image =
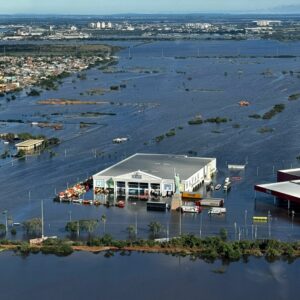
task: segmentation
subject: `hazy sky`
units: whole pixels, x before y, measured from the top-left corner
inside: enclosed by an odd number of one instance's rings
[[[127,13],[172,13],[199,12],[246,11],[257,11],[283,5],[292,4],[298,4],[298,0],[0,0],[0,14],[29,13],[40,13],[79,14],[104,14]]]

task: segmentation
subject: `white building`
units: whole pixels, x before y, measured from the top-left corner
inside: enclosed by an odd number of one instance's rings
[[[281,25],[282,22],[277,20],[255,20],[257,21],[253,21],[257,24],[257,26],[263,27],[267,27],[273,25]]]
[[[101,29],[101,23],[98,21],[96,24],[96,28],[99,29]]]
[[[140,154],[138,153],[94,175],[93,178],[94,189],[100,188],[109,190],[116,195],[141,196],[147,196],[154,192],[165,196],[166,194],[175,192],[175,188],[174,179],[175,173],[179,175],[180,179],[180,191],[184,191],[191,192],[197,189],[206,181],[211,181],[211,177],[216,171],[216,158],[210,158],[190,157],[183,155],[159,154]]]

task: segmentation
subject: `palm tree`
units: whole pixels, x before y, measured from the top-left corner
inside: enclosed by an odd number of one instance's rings
[[[154,239],[159,237],[159,236],[163,230],[163,227],[161,223],[154,221],[152,223],[151,221],[149,225],[148,225],[151,237]]]
[[[106,222],[107,220],[106,215],[102,215],[101,218],[101,222],[103,223],[104,229],[104,233],[105,235],[106,227],[105,229]]]
[[[127,228],[128,236],[129,240],[134,240],[136,237],[136,229],[134,225],[129,225]]]

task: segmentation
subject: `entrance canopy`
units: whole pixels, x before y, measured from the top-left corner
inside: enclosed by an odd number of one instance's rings
[[[300,204],[300,180],[292,180],[294,181],[276,182],[278,183],[265,184],[257,185],[255,186],[255,190],[261,192],[272,195],[279,198],[283,200],[294,202]]]

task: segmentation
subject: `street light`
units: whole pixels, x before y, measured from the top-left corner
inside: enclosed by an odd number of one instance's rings
[[[8,211],[6,209],[5,211],[3,211],[4,216],[5,214],[5,222],[6,234],[8,231],[8,219],[7,215]]]

